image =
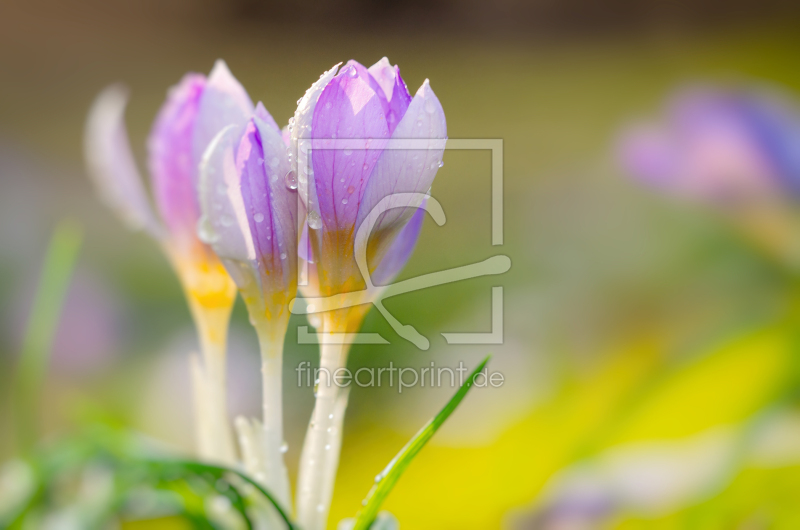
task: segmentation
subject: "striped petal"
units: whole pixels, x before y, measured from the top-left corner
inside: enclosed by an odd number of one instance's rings
[[[181,242],[190,242],[196,239],[196,227],[199,216],[199,208],[196,195],[197,164],[193,156],[193,145],[192,140],[201,99],[206,83],[205,77],[198,74],[187,74],[178,85],[169,90],[169,94],[156,119],[148,141],[149,167],[154,197],[162,219],[170,233]]]

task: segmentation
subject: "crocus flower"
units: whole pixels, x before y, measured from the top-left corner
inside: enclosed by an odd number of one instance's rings
[[[297,193],[285,185],[284,178],[290,169],[287,148],[279,127],[260,102],[252,118],[242,125],[226,127],[210,144],[202,160],[200,172],[201,237],[210,244],[234,279],[245,302],[253,325],[257,332],[261,349],[263,385],[263,423],[238,417],[237,424],[246,468],[258,479],[268,486],[285,506],[289,505],[289,483],[283,459],[283,441],[281,399],[282,355],[284,338],[290,314],[287,303],[297,295]]]
[[[705,89],[695,89],[679,93],[670,104],[661,123],[634,127],[623,138],[620,151],[621,164],[633,175],[651,185],[688,198],[713,203],[771,199],[781,195],[794,198],[800,195],[800,114],[796,106],[772,94]]]
[[[623,167],[634,176],[652,186],[684,199],[707,205],[724,214],[757,247],[791,267],[800,266],[800,242],[797,237],[795,202],[800,195],[800,110],[788,100],[773,93],[706,89],[680,92],[669,107],[661,123],[633,127],[622,139],[619,156]]]
[[[226,125],[243,123],[252,115],[254,107],[245,90],[232,75],[223,61],[218,61],[208,78],[199,74],[188,74],[172,88],[154,123],[147,145],[151,183],[159,216],[153,213],[130,149],[124,122],[127,92],[119,86],[109,87],[98,96],[89,114],[86,131],[85,144],[89,173],[102,197],[134,229],[142,229],[158,241],[179,277],[198,331],[203,360],[202,366],[197,358],[193,358],[199,449],[202,456],[233,463],[235,454],[227,419],[225,392],[225,346],[229,318],[236,292],[234,284],[211,248],[197,237],[197,224],[200,214],[196,190],[200,157],[208,144]]]
[[[446,120],[441,106],[427,79],[412,98],[396,67],[385,58],[369,68],[351,60],[339,71],[339,65],[324,73],[302,98],[290,126],[293,161],[287,184],[298,189],[307,210],[308,237],[319,293],[323,296],[362,290],[367,285],[358,268],[357,257],[365,254],[371,279],[387,281],[396,275],[408,259],[416,241],[423,213],[418,210],[441,164],[446,133]],[[330,375],[345,365],[348,345],[324,343],[321,352],[321,378],[316,403],[301,459],[298,497],[298,521],[307,530],[324,529],[332,494],[343,415],[341,389],[331,384]],[[369,305],[351,307],[322,313],[322,327],[325,333],[345,333],[357,331]],[[369,238],[359,242],[357,232],[364,221],[380,213]],[[391,209],[373,212],[376,206],[388,204]],[[406,148],[396,143],[408,140]],[[384,202],[393,196],[398,200]]]

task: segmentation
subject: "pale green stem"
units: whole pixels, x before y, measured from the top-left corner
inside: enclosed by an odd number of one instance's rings
[[[283,456],[284,450],[283,418],[282,407],[282,365],[284,333],[275,333],[275,327],[285,329],[285,326],[274,326],[269,322],[256,323],[261,352],[262,370],[262,405],[263,411],[261,441],[261,460],[264,485],[273,492],[285,508],[291,506],[289,479]]]
[[[227,410],[226,343],[230,309],[210,309],[202,307],[190,300],[190,305],[197,329],[202,357],[202,366],[193,361],[192,371],[195,401],[195,411],[198,436],[198,450],[200,458],[232,466],[237,462],[235,448]]]
[[[325,529],[332,498],[341,442],[341,438],[346,402],[347,389],[336,385],[334,380],[337,370],[345,368],[349,345],[322,343],[319,382],[316,388],[316,401],[304,443],[300,464],[297,503],[297,521],[304,530],[321,530]]]

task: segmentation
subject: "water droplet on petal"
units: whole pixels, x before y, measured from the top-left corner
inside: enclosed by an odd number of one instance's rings
[[[443,161],[439,161],[438,167],[440,168],[443,167],[444,164]]]
[[[307,219],[308,226],[312,229],[320,229],[322,226],[322,221],[318,213],[312,210],[313,211],[309,211]]]
[[[350,149],[345,149],[343,152],[345,156],[350,156],[352,154],[352,150]]]
[[[254,214],[254,218],[255,222],[259,223],[263,222],[264,218],[264,216],[262,213],[258,212],[259,213]]]
[[[324,510],[324,505],[320,504],[316,508],[318,512],[322,513]]]
[[[219,236],[214,231],[210,220],[207,215],[202,215],[198,221],[197,230],[198,239],[207,244],[213,244],[219,240]]]
[[[297,178],[294,172],[290,170],[286,173],[285,178],[285,183],[288,189],[296,190],[298,186]]]
[[[280,449],[281,453],[285,453],[288,451],[289,447],[287,443],[287,442],[284,441],[281,446]]]
[[[283,260],[285,260],[287,256],[288,255],[284,252],[283,251],[280,255],[280,259]]]
[[[232,226],[234,221],[233,220],[230,216],[226,215],[223,214],[219,219],[220,223],[223,227],[230,227]]]
[[[348,204],[348,200],[345,198],[341,200],[341,203],[344,205]]]
[[[329,414],[328,418],[331,419],[335,418],[334,417],[334,415],[333,414]]]
[[[326,444],[325,447],[325,449],[326,451],[331,449],[331,445],[330,444]]]

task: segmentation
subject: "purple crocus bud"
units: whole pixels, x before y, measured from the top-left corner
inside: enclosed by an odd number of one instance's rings
[[[167,100],[159,112],[150,135],[148,143],[150,173],[157,207],[170,234],[180,245],[192,245],[197,243],[197,222],[200,217],[196,194],[199,162],[205,148],[219,131],[229,124],[243,124],[253,113],[254,107],[247,93],[232,75],[223,61],[218,61],[208,78],[199,74],[187,74],[179,84],[170,89]]]
[[[236,459],[228,423],[225,399],[225,347],[230,313],[236,296],[235,285],[210,247],[197,236],[197,225],[200,213],[197,194],[198,166],[203,149],[220,130],[231,124],[242,125],[253,113],[254,107],[245,90],[232,75],[223,61],[218,61],[207,79],[201,74],[188,74],[170,92],[156,119],[148,141],[149,169],[160,220],[153,213],[130,149],[124,123],[124,113],[127,97],[125,90],[115,85],[102,92],[91,109],[87,124],[85,142],[89,173],[103,198],[133,229],[144,229],[160,243],[182,283],[198,333],[203,362],[203,367],[194,359],[199,450],[202,456],[229,463]]]
[[[620,157],[623,167],[635,176],[651,185],[688,198],[713,203],[740,203],[800,194],[800,115],[796,107],[772,94],[705,89],[682,92],[672,101],[663,120],[657,124],[640,125],[630,130],[621,141]]]
[[[446,120],[440,104],[427,79],[412,98],[396,67],[385,58],[368,69],[352,60],[339,71],[339,64],[323,74],[300,101],[294,117],[290,122],[292,162],[292,171],[287,174],[287,187],[297,188],[307,211],[307,253],[305,237],[300,240],[301,250],[313,263],[307,291],[318,291],[323,297],[355,291],[366,293],[363,305],[322,313],[323,333],[349,333],[357,330],[369,306],[382,286],[396,275],[409,258],[418,237],[424,211],[419,208],[425,199],[442,160],[446,135]],[[325,529],[331,499],[347,395],[321,377],[316,403],[301,457],[298,492],[298,523],[309,530]],[[328,374],[336,373],[346,362],[348,345],[324,341],[320,354],[320,366]]]
[[[441,164],[446,134],[446,120],[441,106],[427,79],[412,98],[396,67],[385,58],[368,69],[352,60],[337,72],[339,64],[322,75],[301,100],[292,124],[293,170],[301,196],[308,209],[309,238],[319,276],[320,291],[324,296],[363,288],[365,282],[356,266],[355,256],[366,249],[354,249],[357,230],[380,201],[396,194],[405,194],[406,199],[391,204],[375,225],[366,247],[370,273],[376,273],[384,279],[395,276],[409,256],[419,231],[411,229],[405,236],[411,236],[395,249],[392,245],[417,211]],[[392,262],[381,275],[381,264],[388,257]]]
[[[244,454],[245,467],[271,490],[285,507],[290,500],[288,475],[283,460],[283,439],[281,382],[283,341],[289,318],[288,302],[295,297],[297,288],[297,193],[285,186],[284,177],[290,170],[287,148],[279,128],[260,102],[252,118],[243,125],[227,127],[211,142],[203,157],[200,167],[199,195],[202,214],[199,226],[200,237],[214,249],[239,288],[258,336],[261,351],[263,384],[263,421],[237,418],[236,424]]]
[[[284,177],[291,169],[280,129],[260,102],[253,117],[241,126],[231,126],[223,130],[211,143],[203,158],[199,189],[201,210],[200,237],[211,246],[224,263],[242,293],[254,320],[276,321],[276,332],[281,340],[288,320],[288,301],[295,297],[297,281],[297,193],[285,186]]]

